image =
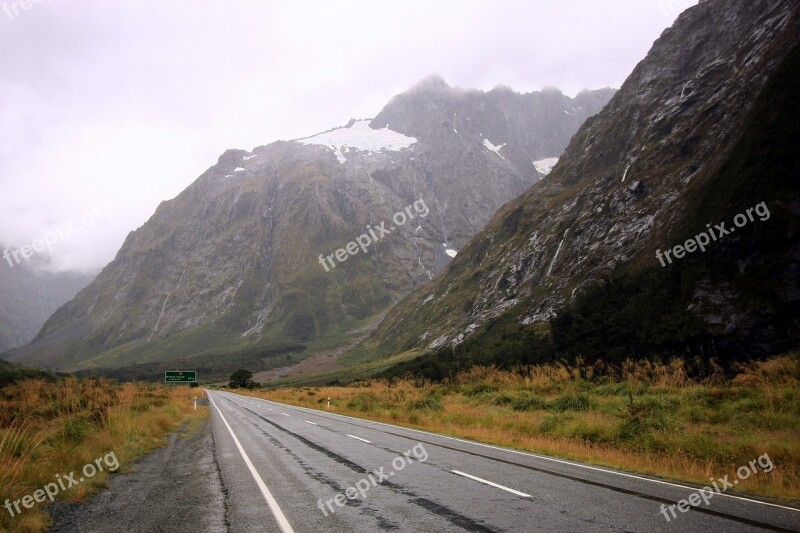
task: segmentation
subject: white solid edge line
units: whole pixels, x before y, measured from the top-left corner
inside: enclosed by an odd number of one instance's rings
[[[210,394],[208,396],[211,402],[215,407],[233,439],[249,470],[277,521],[280,528],[283,533],[294,533],[293,529],[266,485],[258,473],[229,424],[220,410],[216,405]]]
[[[269,400],[262,400],[274,404],[283,405],[297,409],[314,412],[345,418],[362,422],[366,422],[424,434],[486,448],[527,456],[558,463],[644,481],[675,487],[692,491],[700,491],[704,489],[645,477],[633,474],[596,467],[536,454],[481,443],[443,435],[421,430],[380,422],[334,413],[286,404]],[[720,492],[715,495],[783,509],[800,513],[800,509],[748,498],[741,496]]]
[[[317,425],[316,423],[306,420],[304,420],[305,422],[310,424],[313,425]]]
[[[372,444],[372,442],[368,440],[352,435],[348,434],[347,436],[357,440],[362,441],[366,443]]]
[[[501,489],[522,497],[526,497],[530,498],[532,496],[530,495],[510,488],[475,476],[456,470],[451,470],[452,473],[469,478],[482,483],[488,485]]]

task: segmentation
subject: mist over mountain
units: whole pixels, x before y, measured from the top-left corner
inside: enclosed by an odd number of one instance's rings
[[[55,273],[45,270],[43,262],[35,256],[31,261],[24,260],[17,264],[16,262],[0,264],[0,352],[23,345],[31,341],[54,311],[71,299],[93,279],[93,275],[76,272],[61,272]],[[1,243],[0,250],[6,249]]]
[[[31,346],[12,352],[11,359],[52,368],[117,367],[200,355],[211,359],[244,352],[270,367],[269,358],[336,330],[352,328],[381,313],[424,282],[433,278],[501,206],[542,178],[584,120],[600,110],[614,90],[583,91],[573,100],[554,88],[522,95],[502,86],[488,92],[450,87],[442,78],[433,75],[392,100],[373,120],[353,120],[345,126],[295,141],[280,141],[248,151],[230,150],[175,199],[162,203],[148,222],[129,235],[116,257],[87,289],[52,315]],[[391,229],[356,252],[335,253],[382,224]],[[394,215],[406,212],[404,224]]]

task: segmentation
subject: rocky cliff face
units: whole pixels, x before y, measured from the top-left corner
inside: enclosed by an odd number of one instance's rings
[[[554,90],[521,95],[503,87],[487,92],[455,89],[433,76],[392,100],[373,121],[353,120],[346,126],[303,139],[277,142],[248,151],[230,150],[175,199],[162,203],[146,224],[129,235],[116,257],[87,289],[53,315],[32,345],[11,355],[15,359],[46,367],[117,366],[218,350],[218,354],[252,345],[265,346],[278,341],[309,341],[335,328],[378,314],[422,283],[434,277],[502,205],[523,192],[542,176],[533,162],[559,156],[580,124],[606,104],[613,90],[585,91],[573,100]],[[347,244],[362,236],[381,237],[368,245],[347,250]],[[385,223],[386,233],[374,231]]]
[[[457,346],[492,321],[514,322],[520,328],[549,320],[600,280],[621,272],[645,273],[655,279],[679,268],[677,290],[670,301],[688,303],[680,312],[700,318],[708,334],[737,332],[744,336],[775,328],[774,316],[783,314],[790,323],[798,301],[798,286],[796,155],[774,148],[796,145],[796,131],[781,117],[789,114],[796,123],[797,106],[791,103],[786,61],[800,38],[797,2],[783,1],[708,1],[687,10],[663,33],[602,112],[584,123],[547,179],[536,183],[527,193],[506,205],[439,276],[392,309],[372,339],[389,351],[420,347]],[[731,218],[764,201],[773,214],[772,222],[755,221],[738,233],[685,261],[661,267],[654,252],[670,248],[724,220],[732,227]],[[751,288],[767,277],[772,281],[760,296],[753,297]],[[762,93],[775,77],[783,85],[770,89],[783,104]],[[767,352],[781,345],[773,336],[757,346]],[[764,129],[775,132],[775,138],[764,138]]]

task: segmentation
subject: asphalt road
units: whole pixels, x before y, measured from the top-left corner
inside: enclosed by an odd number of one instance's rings
[[[215,454],[226,497],[225,524],[229,531],[339,532],[392,530],[401,531],[507,531],[511,532],[556,531],[642,531],[800,531],[800,511],[723,492],[682,513],[667,521],[661,509],[698,492],[697,488],[590,466],[363,420],[216,391],[209,391]]]

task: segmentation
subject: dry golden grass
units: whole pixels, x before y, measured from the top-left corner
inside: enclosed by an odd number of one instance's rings
[[[738,365],[735,376],[727,378],[717,363],[676,359],[667,364],[650,361],[627,361],[617,367],[600,362],[588,365],[581,361],[572,366],[559,363],[505,371],[492,367],[475,367],[440,385],[418,380],[372,380],[345,387],[284,388],[250,393],[271,400],[324,410],[330,396],[332,412],[384,422],[671,479],[705,484],[711,476],[721,477],[767,452],[776,467],[769,473],[760,473],[737,485],[736,491],[800,501],[800,366],[796,353],[764,361]]]
[[[17,500],[54,481],[56,474],[63,475],[75,471],[113,451],[123,472],[131,460],[165,443],[164,436],[186,421],[198,419],[208,413],[205,409],[194,412],[192,397],[201,394],[197,389],[131,384],[116,385],[106,380],[65,378],[56,381],[28,380],[0,389],[0,502]],[[33,532],[43,531],[49,526],[49,518],[43,509],[44,503],[36,503],[30,510],[20,506],[22,513],[13,517],[3,508],[0,520],[0,531],[16,531]],[[57,498],[80,501],[106,487],[108,474],[103,472],[58,494]]]

